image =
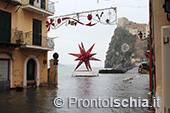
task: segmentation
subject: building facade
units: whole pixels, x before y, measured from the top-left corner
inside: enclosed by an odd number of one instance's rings
[[[153,54],[152,61],[156,64],[152,66],[153,70],[152,79],[152,88],[153,94],[155,97],[159,97],[161,101],[160,102],[161,107],[157,108],[156,109],[156,113],[169,113],[170,111],[170,101],[169,94],[168,94],[170,90],[166,87],[169,87],[169,72],[168,74],[169,66],[169,61],[170,55],[169,53],[170,47],[167,51],[167,47],[169,47],[169,39],[170,33],[169,35],[170,29],[170,17],[169,15],[170,11],[168,11],[170,7],[169,1],[167,0],[150,0],[150,20],[151,34],[152,44]]]
[[[19,87],[38,86],[42,84],[46,84],[48,76],[47,63],[47,51],[53,50],[54,46],[49,43],[50,39],[47,36],[47,30],[45,26],[46,22],[48,16],[54,16],[54,4],[46,0],[0,0],[0,90],[3,90],[11,88]]]

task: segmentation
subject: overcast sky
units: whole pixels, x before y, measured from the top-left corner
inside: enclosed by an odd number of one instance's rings
[[[55,30],[52,30],[47,34],[51,37],[59,36],[55,40],[55,47],[54,51],[50,52],[49,51],[48,58],[51,59],[54,52],[57,52],[59,55],[59,63],[65,65],[72,64],[76,66],[77,62],[74,61],[75,57],[67,54],[70,53],[79,53],[79,49],[77,45],[83,42],[86,50],[89,49],[92,44],[95,43],[95,45],[92,51],[92,53],[96,53],[98,54],[93,57],[100,59],[102,61],[100,62],[96,61],[92,61],[90,62],[93,68],[94,67],[104,67],[104,62],[106,54],[107,49],[108,51],[109,44],[114,33],[114,29],[116,28],[116,25],[111,25],[113,26],[108,25],[98,24],[96,26],[90,27],[80,25],[74,26],[66,26],[64,25],[59,28]],[[118,13],[117,11],[118,17],[125,17],[132,21],[139,23],[144,23],[148,24],[149,18],[149,1],[147,0],[95,0],[59,0],[58,3],[55,3],[55,16],[64,15],[72,13],[80,12],[85,11],[100,9],[104,8],[117,7]]]

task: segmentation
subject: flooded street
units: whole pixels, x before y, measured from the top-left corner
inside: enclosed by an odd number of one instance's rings
[[[60,69],[59,74],[59,80],[58,89],[53,87],[46,87],[32,88],[26,89],[22,92],[16,92],[16,90],[14,90],[3,92],[0,93],[0,113],[154,113],[153,109],[147,108],[122,108],[124,107],[116,108],[82,108],[84,107],[77,108],[75,104],[70,108],[68,108],[68,102],[67,102],[69,97],[75,97],[79,99],[95,99],[99,97],[104,99],[108,99],[111,97],[118,99],[129,99],[129,97],[137,98],[140,97],[144,99],[149,99],[149,94],[148,96],[149,90],[149,77],[148,75],[144,75],[142,76],[137,73],[137,68],[134,68],[134,69],[130,71],[125,74],[100,74],[99,77],[72,77],[71,74],[71,68],[69,72],[68,69]],[[64,99],[65,105],[61,108],[56,108],[53,103],[53,101],[56,97],[60,97]],[[122,82],[123,78],[124,79],[130,77],[134,79],[127,82]]]

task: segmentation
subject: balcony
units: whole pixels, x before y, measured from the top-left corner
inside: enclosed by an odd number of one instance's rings
[[[21,5],[20,0],[3,0],[3,1],[8,3],[8,5],[6,7],[10,4],[17,6],[17,5]]]
[[[48,36],[41,36],[41,39],[40,40],[41,44],[39,45],[34,42],[33,41],[33,33],[32,31],[28,32],[25,32],[17,30],[11,30],[11,43],[14,44],[20,45],[20,48],[26,48],[35,49],[48,50],[52,51],[54,48],[54,40],[51,38],[46,37]]]
[[[46,0],[21,0],[22,8],[25,10],[27,10],[41,15],[46,16],[53,16],[55,11],[54,4],[53,2]],[[48,1],[47,3],[45,2]]]

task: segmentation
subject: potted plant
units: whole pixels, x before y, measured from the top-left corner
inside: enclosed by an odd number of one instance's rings
[[[15,33],[16,39],[16,44],[21,44],[22,43],[23,33],[22,31],[18,31]]]
[[[21,44],[21,39],[17,39],[16,42],[16,44]]]

